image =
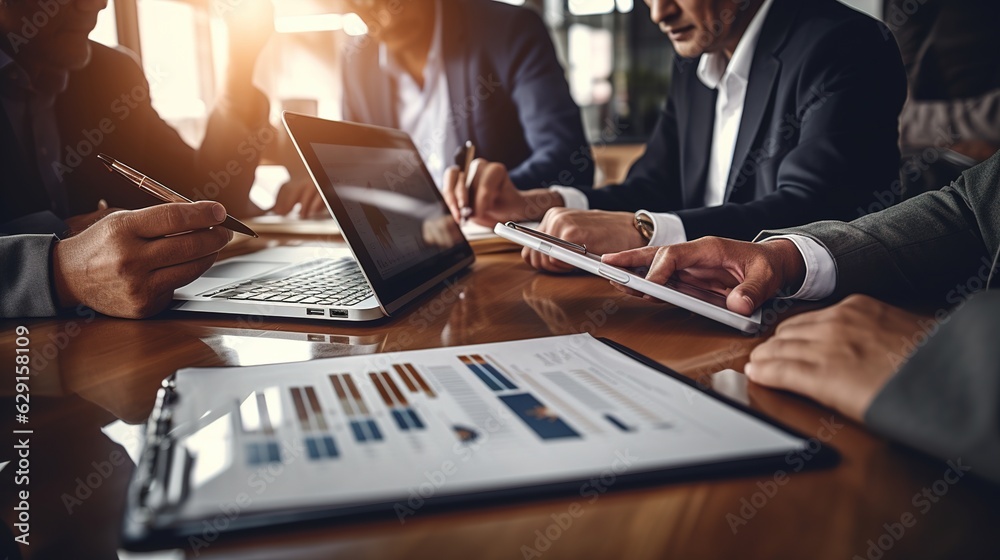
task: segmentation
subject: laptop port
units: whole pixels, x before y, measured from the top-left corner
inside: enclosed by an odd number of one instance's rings
[[[348,311],[343,309],[330,309],[330,317],[339,318],[348,318]]]
[[[321,308],[307,308],[306,311],[307,315],[314,316],[322,316],[325,314],[323,309]]]

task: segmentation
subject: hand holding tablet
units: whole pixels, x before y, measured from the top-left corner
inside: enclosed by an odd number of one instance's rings
[[[651,281],[628,270],[602,261],[600,256],[588,252],[585,247],[543,234],[511,222],[497,224],[494,231],[502,237],[598,276],[606,278],[627,288],[672,304],[748,333],[755,333],[761,329],[761,314],[759,309],[755,310],[748,316],[733,312],[727,305],[727,298],[721,294],[673,279],[659,283]]]

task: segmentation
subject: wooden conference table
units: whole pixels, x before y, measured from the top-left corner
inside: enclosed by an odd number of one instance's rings
[[[102,432],[102,426],[143,423],[151,408],[159,382],[178,368],[294,361],[353,353],[427,348],[584,332],[611,338],[709,385],[714,371],[742,368],[751,349],[761,341],[668,305],[654,305],[622,296],[604,281],[588,276],[551,276],[533,272],[514,252],[480,255],[471,273],[417,302],[394,319],[376,325],[347,327],[315,322],[169,313],[144,321],[117,320],[86,313],[51,320],[0,321],[0,346],[5,364],[13,363],[15,327],[27,325],[35,359],[31,390],[31,546],[20,550],[29,558],[115,558],[126,489],[133,467],[122,448]],[[947,558],[1000,557],[1000,490],[968,475],[949,485],[946,465],[884,440],[824,408],[795,396],[752,386],[745,391],[752,407],[838,450],[843,458],[836,467],[793,473],[783,480],[767,474],[624,489],[613,487],[595,500],[573,496],[414,515],[401,524],[395,519],[291,529],[238,538],[216,537],[188,557],[211,558],[681,558]],[[14,425],[13,378],[8,372],[1,389],[3,434],[24,426]],[[3,520],[9,528],[15,520],[10,467],[2,476]],[[269,240],[247,241],[226,250],[239,253],[268,242],[300,242],[273,236]],[[11,458],[5,445],[0,461]]]

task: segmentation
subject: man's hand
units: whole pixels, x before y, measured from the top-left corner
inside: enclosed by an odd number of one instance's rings
[[[600,255],[607,253],[614,253],[645,246],[647,242],[633,225],[634,214],[626,212],[589,211],[554,208],[546,213],[538,229],[543,232],[570,242],[586,246],[588,252]],[[566,272],[574,269],[574,267],[536,251],[524,248],[522,254],[523,259],[536,269],[554,272]]]
[[[442,193],[456,221],[460,221],[462,209],[471,203],[472,213],[470,217],[474,222],[492,228],[497,222],[516,221],[539,221],[548,209],[565,205],[561,196],[546,189],[537,189],[526,191],[519,191],[511,181],[506,167],[498,163],[490,163],[483,159],[476,159],[471,163],[470,172],[473,177],[471,191],[466,189],[466,176],[463,170],[453,166],[446,170],[443,180]]]
[[[103,200],[101,200],[96,211],[87,214],[77,215],[66,219],[65,222],[69,228],[63,237],[71,237],[79,234],[106,216],[114,212],[120,211],[120,208],[109,208],[107,203]]]
[[[311,179],[305,178],[289,181],[280,187],[275,204],[269,211],[282,216],[290,214],[298,203],[299,205],[299,217],[304,219],[323,218],[329,218],[330,216],[323,199]]]
[[[219,203],[204,201],[190,204],[166,204],[133,211],[116,212],[104,218],[79,235],[56,243],[52,255],[53,277],[60,306],[67,307],[83,304],[107,315],[130,318],[148,317],[166,308],[171,301],[174,290],[195,280],[213,264],[219,252],[233,236],[229,230],[217,226],[226,218],[226,209]]]
[[[695,241],[664,247],[648,247],[616,254],[604,255],[602,262],[623,268],[650,268],[645,279],[663,285],[675,275],[681,281],[718,292],[726,296],[728,309],[747,316],[781,290],[797,291],[805,277],[805,264],[796,246],[790,241],[782,239],[760,243],[751,243],[713,237],[707,237]],[[642,294],[613,283],[618,289],[637,296]]]
[[[796,316],[781,323],[773,337],[753,350],[745,371],[750,380],[760,384],[801,394],[835,409],[860,422],[875,396],[908,358],[906,353],[915,347],[914,337],[919,331],[918,316],[866,296],[854,295],[829,308]]]

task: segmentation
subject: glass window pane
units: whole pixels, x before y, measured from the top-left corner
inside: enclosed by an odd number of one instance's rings
[[[138,4],[139,31],[144,69],[150,84],[150,90],[153,106],[166,121],[180,128],[186,139],[192,122],[203,122],[207,114],[206,104],[202,95],[201,73],[202,65],[211,65],[211,60],[204,60],[199,57],[199,44],[196,25],[198,15],[190,4],[175,1],[159,0],[140,0]]]
[[[94,41],[110,47],[117,47],[119,43],[116,23],[115,8],[113,2],[109,2],[108,6],[99,13],[96,27],[88,37]]]

